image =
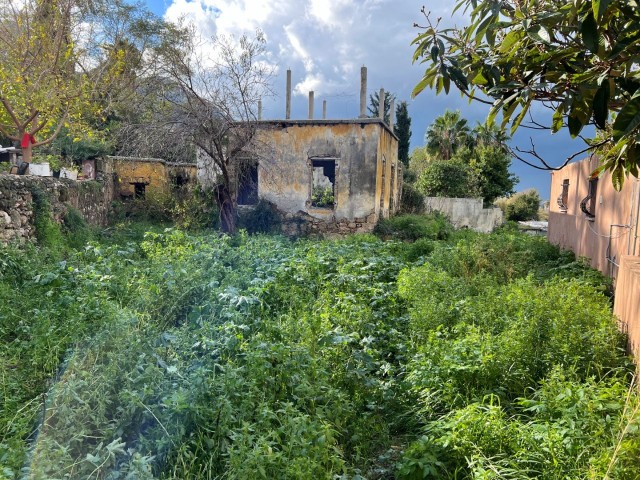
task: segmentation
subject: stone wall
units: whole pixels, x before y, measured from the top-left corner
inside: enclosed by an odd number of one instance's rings
[[[282,222],[281,226],[283,234],[290,237],[311,236],[315,236],[323,238],[340,238],[347,235],[361,233],[371,233],[376,225],[377,219],[376,215],[372,214],[367,217],[359,217],[349,220],[334,220],[319,219],[301,211],[295,214],[282,214]]]
[[[34,197],[39,194],[45,195],[49,203],[52,216],[56,222],[61,223],[69,207],[75,208],[88,224],[96,226],[106,225],[107,217],[113,197],[113,181],[76,181],[49,177],[23,176],[0,174],[0,243],[32,241],[36,236],[35,226]]]
[[[489,233],[503,223],[503,212],[498,208],[483,208],[483,202],[481,198],[456,198],[434,197],[426,197],[424,205],[424,209],[425,213],[430,213],[435,211],[439,211],[446,216],[455,228],[468,228],[478,232]]]

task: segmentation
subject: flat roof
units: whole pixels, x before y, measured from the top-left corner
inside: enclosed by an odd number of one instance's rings
[[[297,120],[291,119],[269,120],[260,120],[255,122],[258,126],[267,125],[284,127],[293,126],[324,126],[346,124],[364,125],[369,124],[377,124],[381,126],[385,129],[398,141],[398,138],[386,122],[379,118],[358,118],[354,119],[305,119]]]

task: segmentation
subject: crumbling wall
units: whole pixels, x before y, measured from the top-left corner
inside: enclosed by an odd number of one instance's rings
[[[195,164],[187,164],[167,162],[163,159],[122,157],[110,156],[103,160],[99,168],[112,174],[114,178],[116,189],[115,193],[119,198],[135,197],[135,184],[144,185],[145,194],[149,194],[153,196],[161,196],[170,194],[173,186],[180,186],[186,183],[195,186],[197,179],[197,169]]]
[[[108,179],[104,181],[77,181],[48,177],[24,176],[0,174],[0,242],[4,243],[15,242],[23,243],[34,239],[36,235],[35,226],[35,207],[34,196],[40,194],[47,197],[53,219],[61,224],[69,207],[75,208],[88,224],[96,226],[105,225],[113,196],[113,183]]]
[[[424,209],[425,213],[430,213],[435,211],[439,211],[446,216],[455,228],[468,228],[478,232],[489,233],[503,223],[503,212],[498,208],[483,208],[483,202],[481,198],[457,198],[435,197],[426,197],[424,204]]]

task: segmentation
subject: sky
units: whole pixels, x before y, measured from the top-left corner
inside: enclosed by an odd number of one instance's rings
[[[368,90],[370,95],[381,88],[395,94],[398,100],[408,102],[412,126],[411,148],[422,146],[426,129],[436,117],[448,110],[459,110],[472,126],[486,118],[490,106],[478,103],[469,104],[452,86],[449,96],[426,89],[412,100],[411,92],[425,70],[418,64],[412,64],[413,49],[410,44],[420,30],[413,23],[425,24],[421,11],[422,1],[402,0],[237,0],[146,0],[150,9],[167,20],[176,21],[181,17],[194,24],[203,36],[252,34],[259,29],[264,32],[267,41],[268,61],[276,67],[273,79],[274,96],[263,100],[263,119],[282,119],[285,115],[285,100],[286,70],[291,68],[293,86],[292,119],[307,119],[308,91],[314,90],[316,104],[315,111],[321,113],[323,99],[327,101],[327,117],[331,119],[357,118],[359,111],[360,66],[368,68]],[[566,131],[552,135],[548,132],[519,130],[511,141],[511,147],[529,148],[532,137],[537,149],[549,163],[558,165],[566,157],[584,147],[581,141],[571,139]],[[520,179],[516,191],[536,188],[544,200],[549,198],[550,174],[546,171],[539,171],[514,159],[512,170]],[[430,0],[429,7],[433,18],[441,17],[444,25],[463,25],[466,17],[460,11],[452,18],[451,12],[455,2],[448,0]],[[539,117],[545,123],[550,124],[550,118]]]

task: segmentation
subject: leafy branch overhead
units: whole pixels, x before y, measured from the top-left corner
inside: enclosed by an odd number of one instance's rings
[[[454,11],[462,10],[470,15],[470,25],[460,28],[440,28],[440,19],[432,23],[429,12],[423,10],[427,23],[413,41],[415,48],[413,62],[427,65],[424,75],[412,92],[418,96],[426,87],[449,93],[452,84],[471,100],[491,104],[488,119],[491,124],[502,113],[502,128],[509,126],[512,134],[519,128],[536,103],[548,109],[551,117],[547,126],[534,122],[535,128],[545,128],[554,133],[567,126],[572,137],[578,137],[586,126],[593,125],[598,131],[597,140],[589,140],[586,150],[601,156],[602,164],[592,175],[597,175],[606,170],[611,170],[614,186],[619,189],[629,174],[637,177],[640,157],[640,70],[637,65],[640,52],[640,9],[637,0],[575,0],[571,1],[459,0]],[[578,154],[553,167],[538,157],[546,169],[559,169]]]

